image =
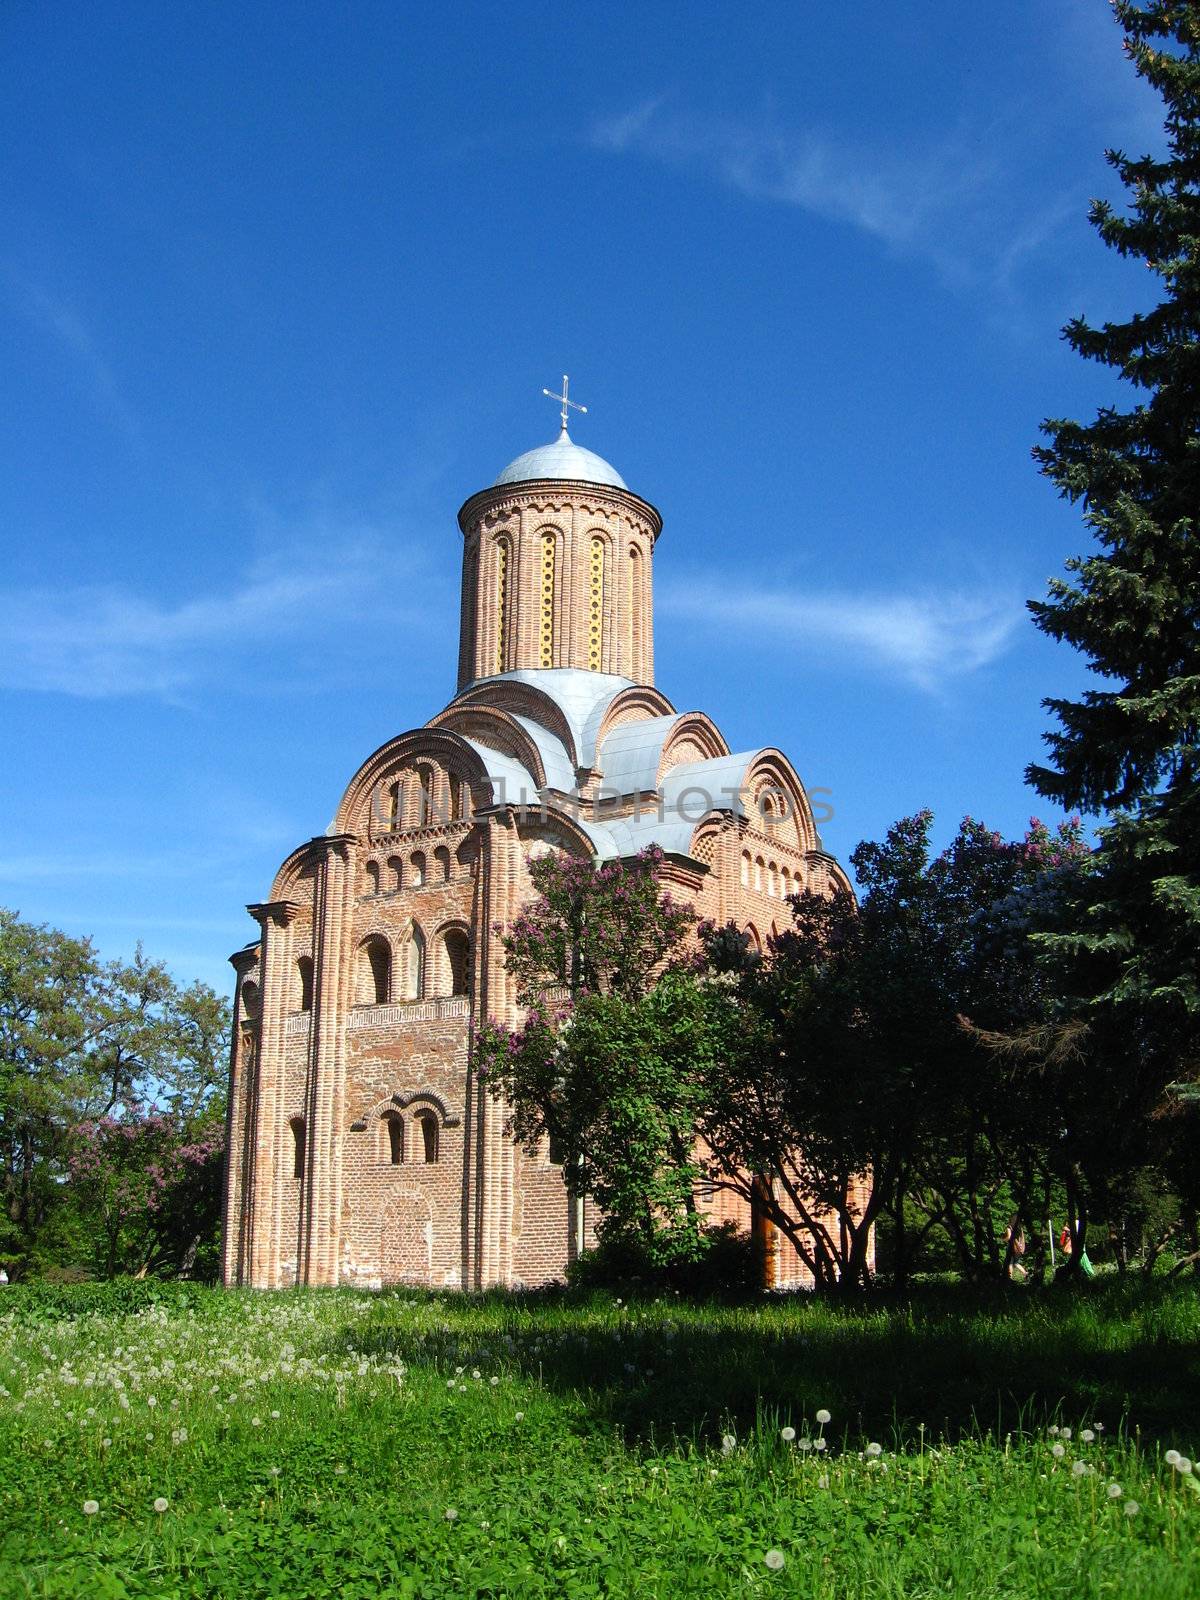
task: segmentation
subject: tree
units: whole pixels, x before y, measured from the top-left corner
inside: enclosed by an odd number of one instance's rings
[[[755,1200],[806,1260],[819,1285],[853,1288],[868,1281],[872,1228],[886,1216],[892,1225],[891,1267],[902,1282],[921,1237],[942,1228],[969,1275],[1000,1274],[1006,1265],[1005,1227],[1015,1211],[1033,1228],[1044,1189],[1046,1132],[1055,1125],[1041,1104],[1041,1079],[992,1058],[963,1017],[994,1027],[1026,1025],[1041,1017],[1044,997],[1029,941],[1017,920],[1059,875],[1073,876],[1086,854],[1076,821],[1053,835],[1038,823],[1016,844],[967,818],[948,850],[933,858],[929,843],[932,815],[924,812],[896,823],[881,843],[863,842],[851,856],[863,891],[860,905],[848,894],[794,896],[794,925],[774,941],[764,962],[743,964],[738,993],[746,1011],[737,1048],[722,1055],[706,1088],[702,1130],[714,1154],[713,1181]],[[718,965],[729,966],[730,936],[724,931]]]
[[[662,852],[652,848],[631,859],[596,867],[590,860],[547,854],[529,863],[537,895],[501,940],[527,1016],[518,1030],[491,1021],[478,1033],[475,1066],[492,1094],[508,1106],[511,1132],[528,1148],[546,1138],[568,1174],[574,1194],[591,1193],[602,1210],[601,1236],[633,1240],[652,1257],[686,1254],[699,1248],[701,1227],[694,1196],[699,1174],[694,1147],[699,1087],[716,1032],[710,1025],[712,998],[686,966],[683,943],[696,922],[693,910],[675,902],[661,887]]]
[[[1097,328],[1078,316],[1063,331],[1073,350],[1112,369],[1135,393],[1126,409],[1106,405],[1090,423],[1053,419],[1042,426],[1049,440],[1034,455],[1064,497],[1080,504],[1100,549],[1067,563],[1071,578],[1052,580],[1048,599],[1030,603],[1038,627],[1083,652],[1102,683],[1075,700],[1048,700],[1060,727],[1047,735],[1052,763],[1030,767],[1027,778],[1046,796],[1086,811],[1111,814],[1101,834],[1095,871],[1073,928],[1055,936],[1061,979],[1081,1015],[1110,1033],[1111,1055],[1134,1062],[1152,1103],[1172,1077],[1195,1074],[1200,998],[1200,616],[1200,10],[1195,0],[1161,0],[1149,5],[1115,4],[1129,58],[1165,101],[1166,154],[1133,159],[1111,149],[1106,156],[1130,196],[1127,214],[1096,200],[1089,215],[1105,244],[1148,268],[1160,282],[1163,297],[1153,309]]]
[[[152,1151],[172,1142],[178,1150],[208,1152],[191,1166],[205,1168],[211,1190],[212,1142],[220,1128],[230,1020],[229,1004],[201,983],[181,989],[163,965],[147,960],[139,948],[131,963],[101,961],[90,941],[22,921],[15,913],[0,908],[0,1142],[5,1206],[0,1249],[25,1264],[93,1254],[91,1235],[99,1215],[85,1189],[77,1153],[90,1136],[111,1157],[119,1147],[128,1190],[130,1165],[140,1152],[153,1165]],[[168,1212],[193,1233],[175,1253],[179,1265],[196,1257],[215,1228],[215,1211],[197,1195],[184,1204],[184,1186],[156,1200],[160,1234]],[[168,1260],[160,1238],[158,1259]]]

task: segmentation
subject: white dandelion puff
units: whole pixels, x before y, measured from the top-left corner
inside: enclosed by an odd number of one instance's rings
[[[1117,1481],[1109,1484],[1107,1491],[1107,1497],[1114,1500],[1121,1498],[1124,1492],[1122,1487]]]
[[[85,1515],[91,1516],[97,1514],[99,1510],[99,1503],[94,1499],[88,1499],[83,1502],[82,1509]]]
[[[882,1453],[882,1446],[877,1442],[870,1442],[866,1447],[866,1455],[872,1458],[879,1457]]]
[[[1172,1448],[1167,1450],[1164,1457],[1166,1463],[1172,1467],[1176,1467],[1181,1458],[1180,1452],[1176,1449]]]
[[[789,1443],[795,1440],[796,1436],[796,1431],[794,1427],[790,1426],[784,1426],[780,1432],[780,1436],[783,1441]]]
[[[786,1558],[783,1552],[777,1549],[771,1549],[764,1554],[764,1563],[769,1570],[778,1571],[784,1567]]]
[[[457,1521],[458,1513],[456,1507],[448,1507],[444,1513],[444,1520],[451,1522]]]
[[[1061,1459],[1066,1455],[1065,1446],[1058,1442],[1051,1447],[1051,1455],[1056,1459]]]
[[[817,1411],[815,1415],[815,1419],[818,1424],[823,1426],[827,1424],[831,1421],[831,1413],[826,1409],[822,1408]]]
[[[1124,1509],[1124,1514],[1128,1517],[1134,1517],[1139,1513],[1140,1507],[1137,1501],[1130,1499],[1125,1502]]]
[[[1089,1428],[1081,1429],[1080,1436],[1081,1443],[1090,1443],[1094,1441],[1095,1437],[1095,1432]]]
[[[153,1508],[155,1512],[161,1514],[167,1511],[169,1503],[167,1498],[163,1496],[157,1496],[153,1503]]]

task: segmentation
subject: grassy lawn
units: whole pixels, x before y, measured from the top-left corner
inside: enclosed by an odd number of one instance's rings
[[[171,1286],[107,1286],[51,1295],[11,1288],[0,1304],[0,1596],[451,1597],[807,1595],[832,1600],[901,1596],[1190,1598],[1200,1595],[1200,1485],[1167,1463],[1165,1452],[1200,1450],[1200,1300],[1192,1286],[1111,1285],[1003,1296],[988,1304],[947,1292],[841,1308],[802,1300],[728,1308],[659,1301],[297,1292],[250,1296]]]

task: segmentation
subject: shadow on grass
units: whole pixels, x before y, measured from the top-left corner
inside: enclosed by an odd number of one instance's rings
[[[922,1423],[929,1438],[1044,1428],[1049,1421],[1130,1430],[1194,1454],[1200,1446],[1200,1297],[1190,1284],[1111,1284],[981,1294],[977,1289],[930,1289],[898,1301],[880,1294],[844,1305],[800,1297],[736,1306],[690,1304],[674,1297],[623,1304],[605,1297],[558,1293],[425,1296],[413,1291],[383,1294],[370,1316],[335,1342],[343,1348],[393,1351],[413,1365],[453,1375],[456,1366],[483,1372],[512,1371],[573,1402],[584,1428],[616,1428],[631,1442],[674,1435],[712,1440],[730,1425],[744,1433],[760,1415],[801,1428],[823,1406],[833,1414],[832,1435],[868,1436],[888,1443],[913,1442]]]

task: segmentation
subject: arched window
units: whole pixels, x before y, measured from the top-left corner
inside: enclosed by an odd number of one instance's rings
[[[743,931],[749,942],[750,949],[761,954],[762,946],[760,937],[756,929],[753,924],[747,924]]]
[[[789,896],[792,892],[792,880],[790,870],[785,863],[781,870],[781,892],[784,897]]]
[[[314,967],[312,958],[308,956],[300,956],[297,962],[297,973],[299,993],[299,1011],[307,1012],[312,1010],[313,1000]]]
[[[290,1126],[294,1141],[293,1160],[293,1179],[302,1179],[304,1171],[305,1149],[305,1123],[303,1118],[295,1117],[290,1120]]]
[[[496,646],[494,668],[496,674],[506,671],[511,625],[511,602],[510,585],[511,549],[508,539],[502,537],[495,541],[495,560]]]
[[[380,1159],[387,1161],[392,1165],[401,1165],[404,1160],[404,1123],[398,1112],[388,1111],[380,1117]]]
[[[446,961],[446,975],[449,985],[449,995],[454,996],[466,995],[469,991],[469,943],[467,934],[462,929],[449,929],[444,936],[444,946]]]
[[[434,852],[434,859],[437,870],[435,876],[437,881],[448,882],[451,876],[451,863],[449,849],[443,846],[438,846]]]
[[[456,821],[464,819],[466,812],[466,787],[462,778],[452,773],[449,778],[450,794],[450,806],[451,820]]]
[[[252,980],[246,980],[241,986],[241,1002],[244,1015],[248,1017],[256,1016],[258,1012],[260,993],[258,984]]]
[[[410,876],[411,886],[416,887],[423,886],[426,881],[426,858],[423,852],[418,851],[413,854],[410,861],[411,872]]]
[[[422,765],[417,768],[419,784],[419,793],[417,826],[424,827],[431,825],[434,820],[434,773],[428,765]]]
[[[432,1111],[423,1110],[416,1113],[415,1120],[421,1135],[421,1149],[425,1163],[430,1164],[436,1163],[439,1158],[439,1129],[437,1117]]]
[[[366,893],[370,895],[377,895],[380,887],[380,870],[378,861],[370,860],[365,865]]]
[[[603,651],[603,623],[605,551],[604,540],[599,537],[593,537],[590,544],[588,632],[588,663],[591,670],[602,671]]]
[[[397,891],[402,887],[403,879],[403,863],[400,857],[393,856],[387,859],[388,887],[390,891]]]
[[[764,886],[764,859],[760,856],[755,858],[754,867],[754,886],[755,890],[761,892]]]
[[[403,952],[404,962],[404,998],[408,1000],[417,1000],[423,998],[425,986],[425,968],[426,942],[422,930],[414,923],[411,934]]]
[[[751,858],[748,852],[743,852],[741,859],[741,883],[743,887],[749,887],[751,879]]]
[[[390,784],[386,791],[384,809],[384,820],[387,831],[392,832],[398,831],[401,825],[402,793],[401,783],[397,780]]]
[[[779,893],[779,877],[777,864],[771,860],[769,867],[768,892],[772,897],[778,897]]]
[[[359,1004],[384,1004],[389,1000],[391,957],[390,947],[385,939],[380,936],[371,936],[360,946],[359,953],[357,994]]]
[[[637,676],[640,672],[643,655],[642,646],[642,598],[641,555],[636,546],[630,546],[628,551],[627,574],[627,626],[632,654],[630,673]]]
[[[554,667],[554,621],[556,538],[552,530],[542,532],[540,544],[541,560],[540,584],[539,649],[539,665],[544,668]]]

